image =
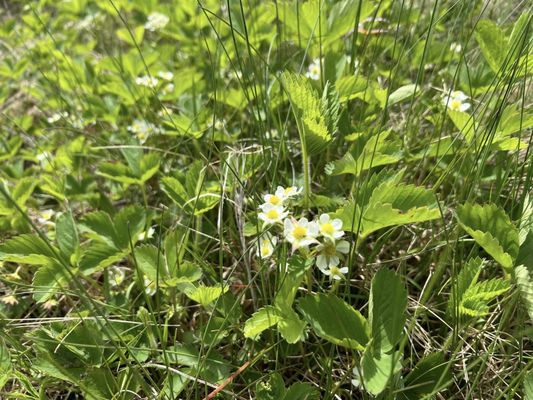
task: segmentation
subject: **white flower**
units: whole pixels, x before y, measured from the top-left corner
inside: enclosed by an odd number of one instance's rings
[[[55,224],[52,220],[56,214],[56,212],[52,209],[48,209],[40,212],[38,217],[37,220],[41,225],[50,226],[55,226]]]
[[[222,129],[223,131],[226,124],[226,120],[224,119],[217,119],[214,121],[214,125],[213,125],[215,129],[221,131]]]
[[[305,76],[313,80],[319,80],[321,75],[321,60],[318,58],[313,60],[311,64],[309,65],[308,70],[305,74]]]
[[[169,94],[173,92],[175,87],[173,83],[170,83],[166,85],[165,86],[163,89],[163,93],[165,94]]]
[[[155,88],[159,82],[160,81],[156,78],[151,76],[146,75],[140,76],[135,79],[135,83],[140,86],[144,86],[150,88]]]
[[[458,43],[454,42],[450,44],[450,51],[457,53],[461,53],[462,49],[462,45]]]
[[[455,111],[459,111],[463,112],[469,109],[471,105],[467,102],[468,98],[462,91],[453,91],[448,95],[443,98],[443,104],[450,109]]]
[[[262,258],[267,258],[271,256],[278,241],[278,238],[269,234],[270,233],[266,233],[261,237],[259,238],[258,243],[257,255]]]
[[[168,81],[172,81],[174,77],[174,75],[172,72],[168,71],[159,71],[157,75],[162,79]]]
[[[343,240],[336,243],[332,241],[327,241],[318,245],[317,248],[317,255],[316,264],[319,269],[326,275],[330,275],[331,268],[339,266],[340,261],[340,257],[343,254],[347,254],[349,250],[349,243]]]
[[[292,245],[292,250],[294,251],[301,247],[306,247],[313,243],[317,243],[316,237],[319,235],[319,228],[317,222],[309,222],[306,218],[302,218],[298,221],[293,218],[287,218],[284,222],[284,233],[285,237]]]
[[[342,229],[342,221],[336,218],[332,220],[328,214],[321,214],[318,222],[319,224],[320,234],[325,237],[333,241],[340,238],[344,235],[344,231]]]
[[[259,219],[263,220],[265,225],[279,223],[288,215],[288,211],[285,210],[283,206],[277,206],[269,204],[263,208],[261,213],[258,214]]]
[[[269,205],[280,206],[288,199],[300,193],[302,189],[297,187],[293,186],[286,188],[281,187],[283,186],[278,186],[274,194],[265,194],[263,197],[265,203],[258,207],[263,210]]]
[[[339,268],[338,266],[331,266],[326,270],[322,270],[322,271],[325,275],[330,277],[330,279],[339,280],[344,279],[344,274],[348,273],[348,267],[343,267]]]
[[[157,289],[155,281],[153,281],[145,275],[144,277],[144,281],[145,293],[150,296],[153,296],[156,292]]]
[[[279,185],[276,191],[276,194],[279,195],[282,193],[285,198],[288,198],[296,196],[301,193],[303,189],[302,187],[290,186],[286,188],[284,188],[280,186]]]
[[[149,227],[147,231],[139,233],[138,235],[138,239],[139,241],[143,241],[148,238],[152,238],[155,232],[155,230],[153,227]]]
[[[148,30],[153,32],[159,30],[163,28],[167,25],[169,21],[169,17],[164,14],[157,12],[153,12],[148,16],[147,21],[144,26]]]
[[[155,125],[144,120],[135,119],[131,125],[127,128],[130,132],[134,133],[139,140],[142,145],[151,134],[157,134],[161,133],[161,128]]]
[[[54,113],[54,114],[47,118],[47,122],[51,124],[56,122],[60,120],[61,119],[65,119],[69,116],[68,112],[57,112],[59,113]]]
[[[117,266],[111,266],[108,271],[109,275],[109,284],[111,287],[115,287],[119,286],[124,282],[126,274],[125,269]]]

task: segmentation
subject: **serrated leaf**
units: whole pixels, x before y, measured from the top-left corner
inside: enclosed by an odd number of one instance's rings
[[[523,265],[520,265],[515,268],[515,279],[521,295],[522,301],[528,313],[530,320],[533,320],[533,275],[527,267]]]
[[[244,330],[244,337],[249,338],[257,339],[260,334],[265,330],[277,324],[282,318],[281,313],[275,307],[267,306],[255,312],[245,323]]]
[[[13,238],[9,239],[0,245],[0,260],[5,261],[34,265],[44,265],[57,257],[53,247],[49,246],[45,241],[35,234],[24,234]]]
[[[303,332],[307,322],[301,320],[298,315],[292,310],[287,310],[283,312],[282,317],[277,325],[279,331],[281,335],[287,342],[292,344],[300,341],[303,337]]]
[[[475,38],[479,45],[483,55],[493,72],[498,73],[507,53],[507,40],[503,32],[495,22],[488,20],[482,20],[477,23],[475,34]]]
[[[97,211],[88,214],[83,217],[82,221],[82,225],[88,229],[96,234],[95,238],[106,243],[111,246],[115,246],[118,241],[118,235],[116,231],[113,223],[110,216],[106,213],[102,211]]]
[[[32,283],[33,295],[34,299],[39,303],[49,300],[57,291],[60,288],[67,282],[67,278],[63,269],[62,265],[56,262],[50,262],[43,266],[42,266],[35,272]]]
[[[79,240],[77,228],[71,213],[70,212],[61,215],[57,218],[56,223],[56,240],[59,247],[62,252],[65,256],[70,257],[76,250],[79,244]]]
[[[193,289],[193,288],[186,289],[184,292],[190,299],[206,307],[218,299],[221,295],[227,291],[227,286],[223,287],[219,285],[217,286],[208,286],[201,285]]]
[[[380,185],[372,192],[367,205],[363,207],[352,201],[336,212],[336,216],[343,221],[343,229],[358,233],[363,238],[375,231],[390,226],[401,225],[437,219],[441,216],[434,194],[429,190],[411,185],[396,184],[395,182],[389,181]],[[361,208],[363,212],[360,228],[359,223]]]
[[[407,292],[402,282],[394,272],[386,268],[382,268],[377,272],[372,281],[369,305],[369,323],[371,327],[372,337],[373,344],[377,354],[386,353],[393,349],[400,339],[402,335],[405,322],[405,315],[407,303]]]
[[[459,306],[459,310],[462,314],[475,317],[485,315],[488,311],[488,303],[495,298],[509,289],[509,282],[501,279],[490,279],[492,280],[483,281],[469,287],[465,292]]]
[[[467,203],[458,207],[457,214],[457,218],[461,227],[489,254],[499,263],[503,266],[506,271],[510,271],[519,252],[519,237],[518,230],[511,222],[504,210],[493,204],[482,205]]]
[[[468,261],[459,272],[459,273],[453,286],[450,298],[448,304],[448,313],[453,316],[455,308],[458,307],[463,298],[464,294],[470,286],[476,283],[484,262],[484,260],[478,257],[476,257],[468,260]]]
[[[79,262],[81,272],[87,276],[102,270],[106,267],[120,261],[128,254],[129,250],[118,250],[115,246],[111,246],[104,242],[93,241],[88,245],[83,247],[83,254]]]
[[[337,345],[346,347],[358,350],[362,350],[369,340],[369,326],[367,320],[356,310],[344,301],[332,294],[319,294],[306,296],[299,301],[299,308],[302,313],[317,335]]]

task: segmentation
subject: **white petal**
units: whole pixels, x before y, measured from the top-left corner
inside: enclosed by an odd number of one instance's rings
[[[329,263],[328,263],[330,268],[335,266],[339,265],[340,261],[340,259],[336,256],[331,256],[329,259]]]
[[[327,260],[326,256],[322,255],[319,255],[317,258],[316,263],[317,267],[322,270],[326,270],[328,266]]]
[[[341,280],[343,278],[341,276],[337,275],[333,275],[333,279],[337,280]]]
[[[460,107],[459,108],[460,111],[463,112],[469,109],[471,105],[468,103],[462,103]]]
[[[338,219],[334,219],[332,222],[332,224],[336,231],[342,229],[342,224],[343,226],[342,220]]]
[[[344,240],[340,241],[336,244],[336,250],[341,253],[343,254],[347,254],[349,252],[349,248],[350,246],[348,242]]]
[[[318,223],[314,222],[310,222],[308,226],[308,234],[309,236],[314,237],[318,236],[320,230],[319,227]]]
[[[348,267],[342,267],[341,269],[340,267],[340,272],[343,274],[347,274],[348,272]]]
[[[330,218],[328,214],[321,214],[319,218],[320,224],[324,224],[329,222],[330,220]]]
[[[278,186],[275,192],[275,195],[280,198],[282,199],[285,198],[285,190],[282,186]]]
[[[342,231],[337,231],[333,233],[333,237],[336,239],[338,239],[342,237],[343,235],[344,237],[344,231],[340,230]]]
[[[303,227],[307,227],[309,223],[308,219],[304,217],[302,217],[298,222],[299,225]]]

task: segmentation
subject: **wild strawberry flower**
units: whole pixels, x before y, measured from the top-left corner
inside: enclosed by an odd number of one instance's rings
[[[149,15],[148,16],[147,21],[144,26],[148,31],[152,31],[153,32],[159,30],[163,28],[167,25],[169,21],[169,17],[166,15],[158,12],[154,12]]]
[[[111,266],[108,271],[109,273],[109,285],[112,287],[116,287],[121,285],[124,281],[126,276],[125,269],[118,266]]]
[[[156,289],[157,290],[155,281],[153,281],[145,275],[143,280],[145,291],[145,292],[148,296],[152,296],[156,293]]]
[[[288,211],[286,211],[284,207],[279,205],[278,206],[270,204],[267,204],[263,209],[262,207],[262,212],[258,214],[258,218],[264,221],[264,226],[266,225],[278,223],[282,222],[284,218],[288,215]]]
[[[284,233],[286,240],[292,244],[292,250],[294,251],[299,248],[307,248],[311,244],[319,242],[316,239],[319,233],[319,228],[317,223],[313,221],[309,222],[307,218],[304,217],[297,221],[295,218],[288,218],[284,220]]]
[[[327,272],[333,267],[337,267],[340,263],[340,258],[343,254],[347,254],[349,251],[349,244],[346,240],[342,240],[338,242],[331,241],[327,241],[318,245],[316,249],[317,253],[316,265],[324,274],[328,275]]]
[[[266,232],[262,237],[259,238],[258,243],[257,255],[261,258],[267,258],[271,256],[278,241],[278,238]]]
[[[172,81],[174,77],[174,75],[172,72],[166,71],[159,71],[157,75],[162,79],[166,81]]]
[[[260,209],[264,209],[268,204],[276,206],[281,205],[288,199],[295,196],[300,193],[302,189],[292,186],[285,188],[278,186],[274,194],[265,194],[263,197],[265,203],[259,206]]]
[[[319,80],[321,75],[321,61],[318,57],[311,62],[311,63],[308,68],[308,70],[305,74],[305,76],[313,80]]]
[[[467,110],[472,106],[467,102],[468,98],[462,91],[454,91],[444,97],[442,101],[444,105],[450,109],[455,111],[459,111],[463,112]]]
[[[142,86],[150,88],[154,88],[158,85],[159,81],[157,78],[151,76],[145,75],[141,75],[143,76],[140,76],[135,79],[135,83],[140,86]]]
[[[345,279],[344,275],[348,273],[348,267],[343,267],[339,268],[338,266],[331,266],[326,270],[322,270],[322,271],[325,275],[330,277],[330,279],[338,280]]]
[[[332,220],[328,214],[321,214],[318,222],[319,226],[320,234],[325,237],[333,241],[340,238],[344,235],[344,231],[342,229],[342,221],[338,218]]]
[[[149,227],[148,230],[145,231],[138,234],[138,239],[139,241],[143,241],[146,239],[152,238],[155,232],[155,230],[153,227]]]

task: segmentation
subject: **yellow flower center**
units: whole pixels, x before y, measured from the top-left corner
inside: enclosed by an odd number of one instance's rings
[[[266,214],[267,218],[271,219],[272,220],[279,218],[279,214],[277,210],[273,209],[270,209]]]
[[[330,235],[334,233],[334,228],[332,224],[330,223],[326,223],[322,225],[321,226],[321,232],[325,234]]]
[[[299,226],[298,226],[293,229],[293,235],[295,239],[299,240],[304,239],[307,235],[307,229],[303,227]]]
[[[270,197],[269,202],[270,203],[274,205],[279,205],[281,202],[281,198],[275,195],[274,195]]]
[[[293,192],[294,188],[295,187],[289,187],[285,189],[284,192],[284,193],[286,196],[291,194]]]
[[[456,99],[453,99],[450,104],[450,108],[453,110],[457,110],[459,109],[461,105],[461,101]]]
[[[261,247],[261,252],[262,256],[267,256],[269,254],[270,250],[268,247],[268,246],[265,245]]]
[[[334,276],[341,275],[340,270],[338,267],[334,266],[333,266],[331,267],[330,268],[330,272],[332,276]]]

